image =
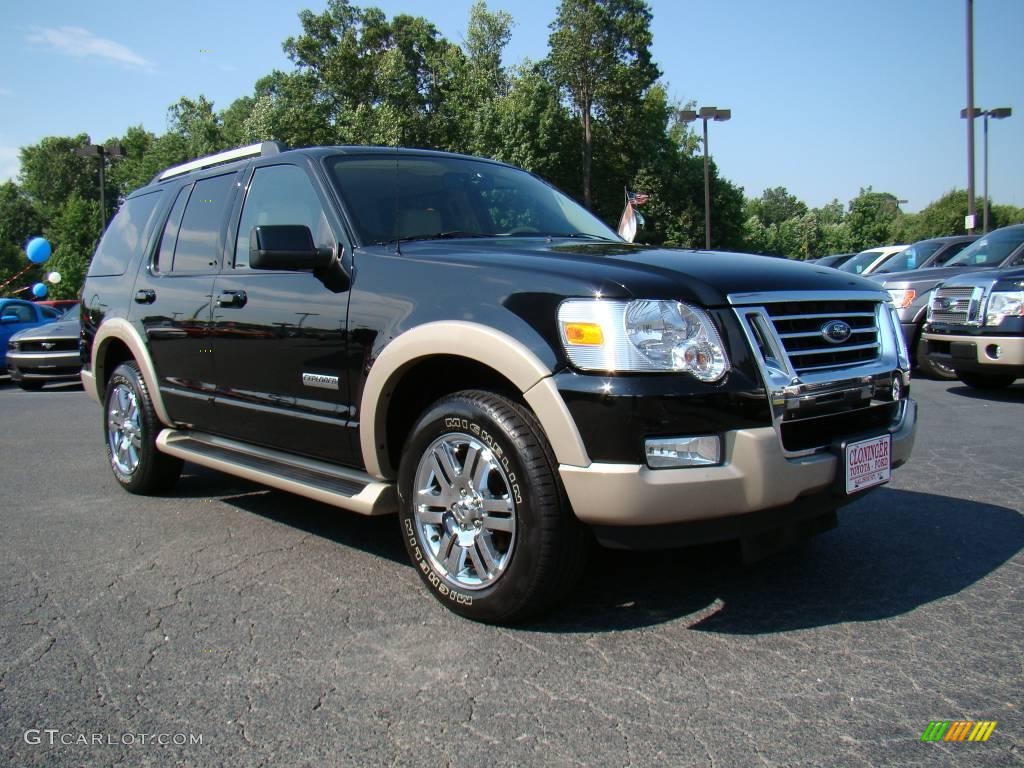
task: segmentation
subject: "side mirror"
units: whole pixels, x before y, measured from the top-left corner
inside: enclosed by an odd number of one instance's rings
[[[251,232],[249,240],[249,265],[251,269],[298,271],[307,271],[325,268],[331,264],[334,255],[329,249],[318,249],[315,245],[309,228],[302,225],[267,225],[254,227]]]

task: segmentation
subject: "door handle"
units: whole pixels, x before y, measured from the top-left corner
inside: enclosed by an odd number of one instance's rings
[[[218,307],[225,308],[241,308],[247,303],[247,297],[245,291],[226,290],[221,292],[216,301]]]
[[[152,304],[156,299],[156,294],[154,290],[150,289],[143,289],[137,291],[134,298],[134,302],[141,304]]]

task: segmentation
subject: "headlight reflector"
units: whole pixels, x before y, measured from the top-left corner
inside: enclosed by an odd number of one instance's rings
[[[985,318],[986,325],[999,325],[1006,316],[1024,316],[1024,290],[1020,291],[993,291],[988,300]]]
[[[584,370],[635,372],[652,371],[672,371],[687,372],[704,382],[713,382],[721,379],[729,369],[729,360],[717,330],[708,315],[702,310],[680,302],[659,300],[639,300],[630,302],[615,300],[569,299],[559,306],[559,324],[563,344],[570,359],[575,366]]]
[[[898,309],[905,309],[913,303],[917,295],[915,289],[889,289],[888,292],[891,298],[893,305]]]

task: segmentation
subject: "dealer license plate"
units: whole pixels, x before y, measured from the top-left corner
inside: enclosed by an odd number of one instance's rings
[[[845,488],[848,495],[889,481],[891,476],[891,435],[887,434],[880,437],[849,443],[845,447]]]

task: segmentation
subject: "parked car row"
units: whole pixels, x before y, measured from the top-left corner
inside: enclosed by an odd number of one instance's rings
[[[900,272],[877,272],[869,277],[880,283],[889,293],[900,317],[903,332],[914,362],[922,373],[933,378],[951,380],[963,377],[958,374],[964,367],[951,365],[947,354],[930,354],[925,336],[926,322],[936,294],[940,287],[970,284],[978,289],[971,321],[979,320],[982,305],[997,275],[993,270],[1024,266],[1024,225],[1014,225],[997,230],[981,237],[944,238],[919,267]],[[942,255],[956,248],[961,249],[941,266],[933,266],[941,261]],[[910,247],[922,246],[921,252],[925,254],[935,241],[923,241]],[[972,283],[971,276],[978,277]]]

